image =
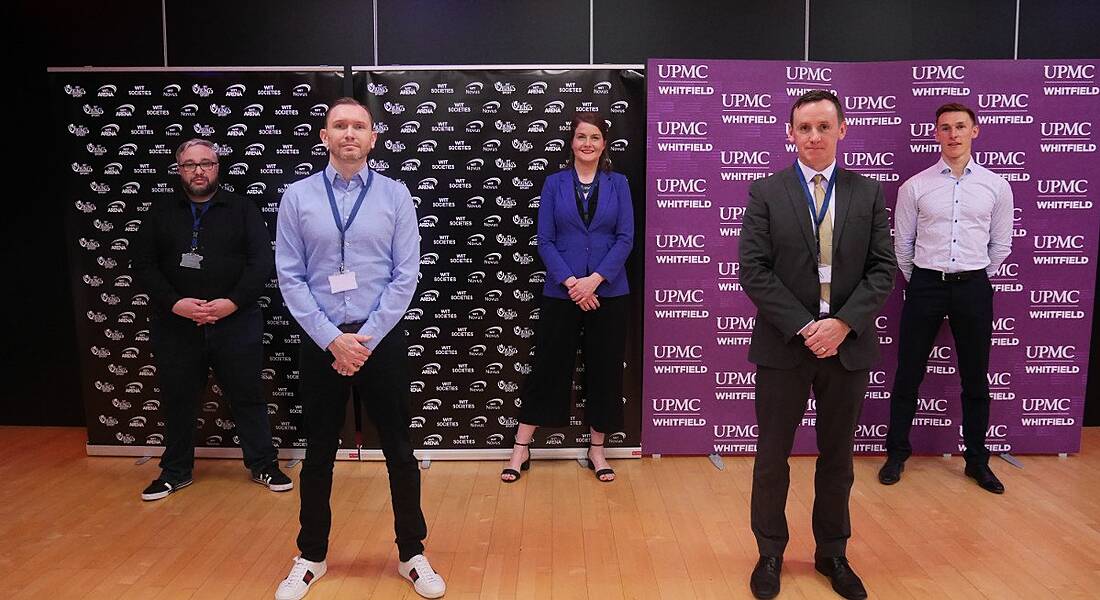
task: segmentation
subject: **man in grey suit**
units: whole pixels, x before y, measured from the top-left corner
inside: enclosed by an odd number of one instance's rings
[[[779,592],[782,557],[789,538],[784,510],[789,486],[788,458],[812,388],[817,404],[816,431],[819,456],[816,467],[813,530],[816,543],[815,568],[828,577],[836,593],[850,599],[866,598],[866,589],[845,558],[847,539],[851,536],[848,503],[853,479],[853,439],[868,381],[868,371],[880,355],[874,320],[893,287],[896,264],[881,184],[836,166],[837,144],[846,134],[842,106],[834,94],[816,89],[801,96],[792,107],[788,138],[799,150],[796,165],[753,183],[743,224],[740,249],[741,285],[758,309],[748,357],[757,367],[755,403],[759,431],[752,490],[751,521],[760,556],[749,583],[756,598],[774,598]]]

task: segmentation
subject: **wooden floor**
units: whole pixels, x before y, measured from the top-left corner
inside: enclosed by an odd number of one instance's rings
[[[726,458],[723,472],[701,457],[612,461],[620,476],[615,484],[600,484],[574,461],[538,461],[517,485],[499,483],[500,462],[435,462],[423,475],[423,506],[429,522],[428,556],[448,583],[447,598],[595,598],[751,598],[746,581],[757,555],[748,523],[751,458]],[[155,460],[137,467],[132,458],[85,457],[82,428],[0,428],[0,561],[7,598],[122,598],[269,599],[291,565],[297,528],[298,492],[274,494],[251,482],[239,461],[207,459],[197,463],[194,485],[160,502],[142,503],[138,493],[158,472]],[[1085,429],[1083,453],[1069,457],[1023,457],[1023,471],[995,458],[992,464],[1009,491],[1003,496],[989,495],[961,475],[962,459],[911,458],[900,484],[887,488],[874,481],[881,458],[857,458],[852,504],[853,537],[847,554],[874,598],[1095,598],[1100,586],[1100,428]],[[333,497],[334,521],[327,573],[307,598],[418,598],[398,574],[384,464],[338,462]],[[793,536],[784,563],[781,598],[835,598],[825,579],[813,571],[810,523],[813,458],[792,459],[792,491],[787,510]]]

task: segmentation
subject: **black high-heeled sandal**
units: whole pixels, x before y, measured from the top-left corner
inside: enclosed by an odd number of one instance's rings
[[[597,470],[590,456],[590,450],[592,446],[603,447],[603,444],[589,443],[589,451],[586,455],[589,469],[595,471],[595,476],[597,480],[603,483],[609,483],[615,480],[615,471],[611,468],[605,468]],[[602,479],[602,477],[607,475],[611,475],[611,479]]]
[[[501,473],[501,481],[507,483],[512,483],[519,480],[521,477],[521,471],[525,471],[529,469],[531,460],[530,451],[528,448],[527,453],[527,457],[521,465],[520,467],[520,471],[510,468],[503,469]],[[530,443],[520,443],[515,440],[514,446],[528,447]],[[505,479],[505,475],[510,475],[513,479]]]

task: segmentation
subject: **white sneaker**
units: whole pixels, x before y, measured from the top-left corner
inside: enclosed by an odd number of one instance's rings
[[[318,562],[308,561],[299,556],[294,558],[294,564],[287,578],[279,584],[275,596],[276,600],[299,600],[305,596],[314,582],[326,573],[327,569],[325,561]]]
[[[415,591],[422,597],[432,599],[442,597],[445,593],[446,587],[443,578],[433,570],[427,558],[421,553],[404,562],[399,562],[398,571],[400,575],[414,584]]]

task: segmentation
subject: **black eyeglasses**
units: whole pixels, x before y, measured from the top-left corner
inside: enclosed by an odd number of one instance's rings
[[[186,162],[179,165],[179,169],[183,172],[190,173],[196,171],[196,169],[201,168],[205,171],[209,171],[217,168],[218,164],[217,162],[209,161],[203,161],[198,163],[190,162]]]

